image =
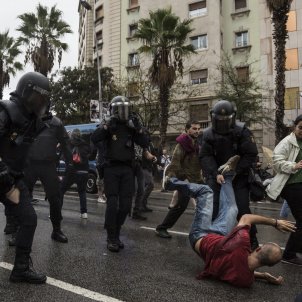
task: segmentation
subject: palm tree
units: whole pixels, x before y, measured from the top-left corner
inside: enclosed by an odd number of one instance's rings
[[[57,56],[57,59],[60,66],[63,51],[67,51],[68,45],[60,40],[66,33],[72,33],[72,31],[67,23],[62,20],[62,11],[58,10],[55,5],[48,11],[48,7],[43,6],[39,3],[36,9],[36,13],[26,13],[17,17],[23,21],[17,30],[23,34],[19,39],[20,42],[28,47],[25,56],[25,63],[31,61],[34,66],[34,70],[39,72],[46,76],[50,73],[54,65]]]
[[[9,37],[9,32],[8,30],[3,33],[0,33],[0,99],[4,98],[3,97],[3,91],[4,87],[9,85],[10,81],[10,75],[15,76],[16,72],[23,69],[22,63],[16,61],[17,56],[21,53],[20,48],[19,50],[20,43],[16,41],[11,37]]]
[[[183,58],[195,52],[192,44],[185,45],[188,34],[193,30],[190,26],[191,20],[180,21],[179,17],[172,13],[171,8],[166,9],[160,9],[149,13],[150,18],[144,18],[139,20],[138,29],[134,37],[141,39],[144,44],[137,50],[141,53],[152,55],[152,63],[149,69],[149,75],[151,83],[159,89],[159,109],[160,122],[159,129],[162,147],[166,141],[166,133],[168,124],[168,120],[170,91],[177,77],[177,71],[182,77],[183,67]]]
[[[267,5],[269,10],[272,14],[273,32],[273,39],[275,47],[275,69],[276,73],[275,82],[275,97],[274,97],[276,106],[275,119],[275,134],[276,144],[286,136],[288,131],[284,123],[284,106],[285,84],[285,70],[286,56],[285,47],[288,36],[287,26],[288,14],[290,10],[290,7],[293,0],[266,0]]]

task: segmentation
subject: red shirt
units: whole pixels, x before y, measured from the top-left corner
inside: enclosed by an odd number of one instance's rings
[[[248,263],[248,257],[251,252],[250,247],[250,238],[249,233],[250,227],[246,225],[234,228],[232,232],[226,236],[215,234],[209,234],[203,238],[200,247],[200,254],[205,262],[205,266],[204,271],[197,276],[197,279],[201,279],[205,277],[212,277],[232,284],[239,287],[250,287],[254,281],[254,272],[249,270]]]

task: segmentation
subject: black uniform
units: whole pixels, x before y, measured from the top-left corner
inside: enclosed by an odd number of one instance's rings
[[[19,228],[16,238],[16,255],[14,268],[10,278],[11,281],[26,281],[32,283],[44,283],[46,279],[45,275],[38,274],[32,271],[29,266],[29,257],[31,250],[34,235],[37,223],[37,217],[35,211],[30,202],[30,197],[29,192],[22,178],[26,155],[29,147],[37,133],[37,129],[41,127],[40,121],[27,111],[20,99],[16,94],[12,94],[10,101],[0,101],[0,142],[1,172],[0,195],[0,200],[5,206],[6,212],[16,217]],[[16,204],[6,198],[5,194],[12,188],[13,184],[20,192],[19,203]]]
[[[257,147],[252,134],[250,130],[242,123],[237,122],[229,133],[221,134],[213,131],[212,127],[205,130],[203,134],[203,140],[201,145],[200,156],[202,170],[208,185],[214,190],[214,198],[213,219],[217,216],[219,207],[219,198],[220,186],[216,180],[218,168],[225,163],[226,163],[229,158],[235,155],[240,155],[240,160],[237,165],[236,171],[236,175],[233,181],[233,186],[238,209],[238,220],[242,215],[251,213],[249,206],[249,187],[248,178],[249,170],[253,165],[258,154]],[[251,240],[255,239],[256,230],[255,226],[252,226],[251,231]]]
[[[60,149],[63,153],[67,166],[71,160],[71,152],[67,145],[69,138],[67,132],[60,119],[54,116],[47,123],[47,125],[39,135],[31,146],[29,150],[26,168],[25,169],[25,182],[31,192],[32,192],[35,184],[39,178],[44,187],[45,192],[50,205],[50,217],[54,231],[52,235],[53,239],[62,242],[67,242],[67,237],[61,234],[61,222],[62,218],[61,211],[60,184],[56,169],[57,161],[58,161],[57,148],[58,144],[60,144]]]
[[[104,180],[105,193],[107,200],[107,205],[105,217],[105,227],[107,230],[109,244],[113,243],[113,250],[118,252],[117,244],[121,249],[122,245],[119,239],[119,235],[121,227],[124,223],[127,216],[131,209],[131,205],[134,188],[133,163],[135,157],[134,148],[134,142],[143,147],[148,147],[148,139],[144,134],[127,126],[125,122],[116,121],[113,126],[110,122],[108,126],[103,126],[98,129],[92,134],[91,139],[94,144],[96,144],[100,141],[104,141],[106,145],[105,151]]]

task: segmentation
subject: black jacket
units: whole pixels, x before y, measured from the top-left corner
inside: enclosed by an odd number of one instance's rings
[[[235,155],[240,155],[240,160],[237,165],[236,172],[237,174],[243,174],[247,175],[250,167],[254,164],[258,153],[256,144],[253,136],[250,130],[241,123],[236,123],[234,129],[228,134],[222,135],[214,132],[211,126],[204,131],[203,136],[200,153],[200,158],[203,174],[206,178],[217,176],[217,169],[226,162],[231,157]]]
[[[72,162],[72,164],[75,169],[75,171],[88,171],[89,169],[89,158],[91,151],[90,145],[82,138],[71,138],[70,141],[70,148],[72,151],[73,154],[76,150],[79,152],[81,160],[81,162],[79,163]]]
[[[37,137],[29,149],[28,158],[31,161],[50,161],[55,162],[58,160],[57,151],[57,145],[60,144],[60,149],[64,157],[67,165],[71,162],[71,151],[68,147],[69,136],[68,136],[67,132],[60,119],[54,116],[47,124],[47,128],[46,126]]]
[[[134,129],[130,128],[124,123],[118,123],[114,129],[104,129],[104,126],[101,126],[92,134],[91,139],[94,144],[96,144],[100,141],[105,141],[105,153],[104,157],[105,159],[106,165],[117,164],[121,163],[122,164],[132,165],[132,163],[135,157],[134,148],[134,143],[144,148],[148,147],[148,139],[145,134],[136,132]]]

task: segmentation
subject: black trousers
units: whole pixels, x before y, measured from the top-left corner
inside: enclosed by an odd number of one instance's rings
[[[61,209],[60,186],[60,182],[56,170],[56,166],[55,162],[39,161],[30,161],[25,170],[25,182],[28,187],[30,192],[32,193],[35,183],[39,178],[44,187],[45,193],[49,202],[50,206],[50,218],[52,223],[54,227],[59,227],[62,219]]]
[[[133,169],[131,166],[123,165],[113,165],[115,166],[104,167],[104,183],[105,193],[107,200],[107,204],[105,216],[105,228],[108,230],[115,230],[123,225],[127,216],[130,212],[131,208],[133,192],[134,192],[134,178]]]
[[[173,227],[176,222],[186,209],[188,205],[190,198],[190,196],[184,194],[180,191],[178,191],[178,202],[176,207],[171,208],[161,224],[157,226],[157,229],[167,229]]]
[[[20,249],[28,252],[28,254],[31,250],[32,245],[35,231],[37,224],[37,216],[35,211],[31,203],[31,199],[30,194],[27,187],[21,179],[15,186],[20,190],[20,200],[18,204],[13,203],[7,199],[1,200],[8,212],[14,216],[17,221],[19,228],[16,238],[16,248],[20,250]]]
[[[295,184],[290,184],[285,186],[282,191],[281,195],[287,202],[296,221],[296,228],[297,226],[296,232],[290,234],[289,238],[286,245],[283,255],[284,259],[290,259],[296,257],[296,253],[302,253],[302,208],[301,204],[302,188],[302,183],[297,183]]]

